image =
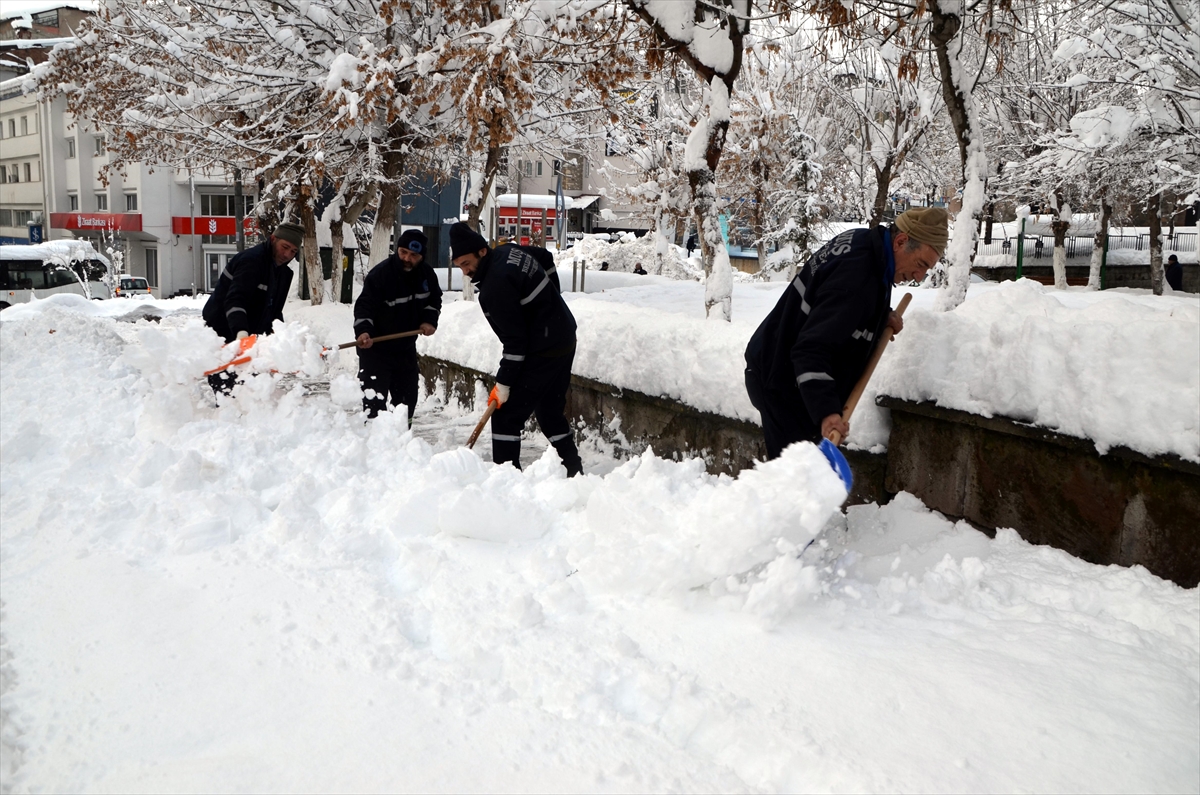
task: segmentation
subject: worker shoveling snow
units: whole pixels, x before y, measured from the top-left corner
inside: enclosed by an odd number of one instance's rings
[[[409,431],[403,410],[364,423],[355,376],[335,371],[328,391],[310,394],[283,372],[323,378],[322,340],[289,323],[255,344],[256,362],[218,406],[198,375],[221,360],[221,341],[194,314],[163,311],[161,323],[122,323],[79,306],[43,300],[0,323],[0,564],[2,568],[0,752],[4,791],[325,790],[507,791],[1188,790],[1199,780],[1200,613],[1195,595],[1137,569],[1094,566],[1001,531],[995,540],[930,512],[911,496],[838,512],[846,491],[817,448],[804,444],[736,479],[706,475],[699,460],[675,462],[647,454],[619,463],[582,444],[586,476],[570,479],[552,450],[518,470],[489,463],[462,445],[481,408],[422,406],[413,422],[420,432],[457,410],[459,419],[426,439]]]

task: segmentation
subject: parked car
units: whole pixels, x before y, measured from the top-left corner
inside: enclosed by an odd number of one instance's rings
[[[115,290],[116,297],[131,297],[141,295],[151,295],[147,280],[141,277],[121,276],[119,285]]]
[[[0,311],[13,304],[28,302],[34,298],[42,299],[60,293],[71,293],[85,296],[85,290],[71,268],[81,268],[87,279],[93,298],[108,298],[108,287],[100,280],[109,268],[109,261],[86,241],[64,240],[31,245],[0,245]]]

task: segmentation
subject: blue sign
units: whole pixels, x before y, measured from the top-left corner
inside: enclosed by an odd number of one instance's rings
[[[29,234],[29,244],[38,244],[43,242],[43,226],[40,224],[32,224],[28,226]]]

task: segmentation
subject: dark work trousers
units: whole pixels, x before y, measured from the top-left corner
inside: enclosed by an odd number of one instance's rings
[[[542,358],[532,355],[526,360],[516,384],[512,385],[509,400],[492,415],[491,422],[493,461],[498,464],[509,462],[520,469],[521,433],[531,413],[535,416],[541,430],[555,449],[571,477],[582,473],[582,463],[567,420],[564,414],[565,403],[574,355],[574,351],[566,355]]]
[[[788,445],[798,441],[816,441],[820,432],[813,428],[806,414],[806,409],[798,390],[791,394],[765,388],[758,375],[748,367],[745,371],[745,382],[748,395],[752,404],[760,412],[768,460],[776,459]]]
[[[409,425],[412,419],[418,397],[418,365],[415,345],[411,351],[388,351],[386,356],[370,355],[360,356],[359,378],[364,393],[363,406],[369,418],[373,418],[386,409],[388,401],[393,407],[402,403],[407,406]]]
[[[221,394],[230,395],[237,382],[236,374],[227,369],[207,376],[208,381],[215,394]]]

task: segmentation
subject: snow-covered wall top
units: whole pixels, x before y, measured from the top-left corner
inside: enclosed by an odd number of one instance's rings
[[[936,290],[916,289],[904,331],[883,359],[851,422],[850,445],[881,452],[891,431],[887,412],[873,405],[878,392],[988,416],[1003,416],[1095,441],[1099,452],[1120,444],[1149,455],[1167,453],[1200,462],[1200,305],[1193,296],[1155,297],[1141,291],[1054,291],[1025,279],[1016,283],[973,285],[967,301],[950,313],[931,312]],[[735,323],[709,323],[702,318],[701,285],[646,277],[645,287],[623,287],[600,294],[566,296],[580,326],[574,373],[619,387],[669,397],[702,410],[757,423],[760,418],[745,394],[743,353],[749,338],[784,286],[779,284],[738,285]],[[438,334],[419,340],[420,352],[494,374],[502,350],[476,304],[457,302],[446,305]]]
[[[998,415],[1093,440],[1101,453],[1113,446],[1125,446],[1149,455],[1167,453],[1200,462],[1200,307],[1193,297],[1164,299],[1137,293],[1052,291],[1026,279],[981,293],[950,313],[913,312],[877,377],[876,390],[890,395],[989,416]]]

